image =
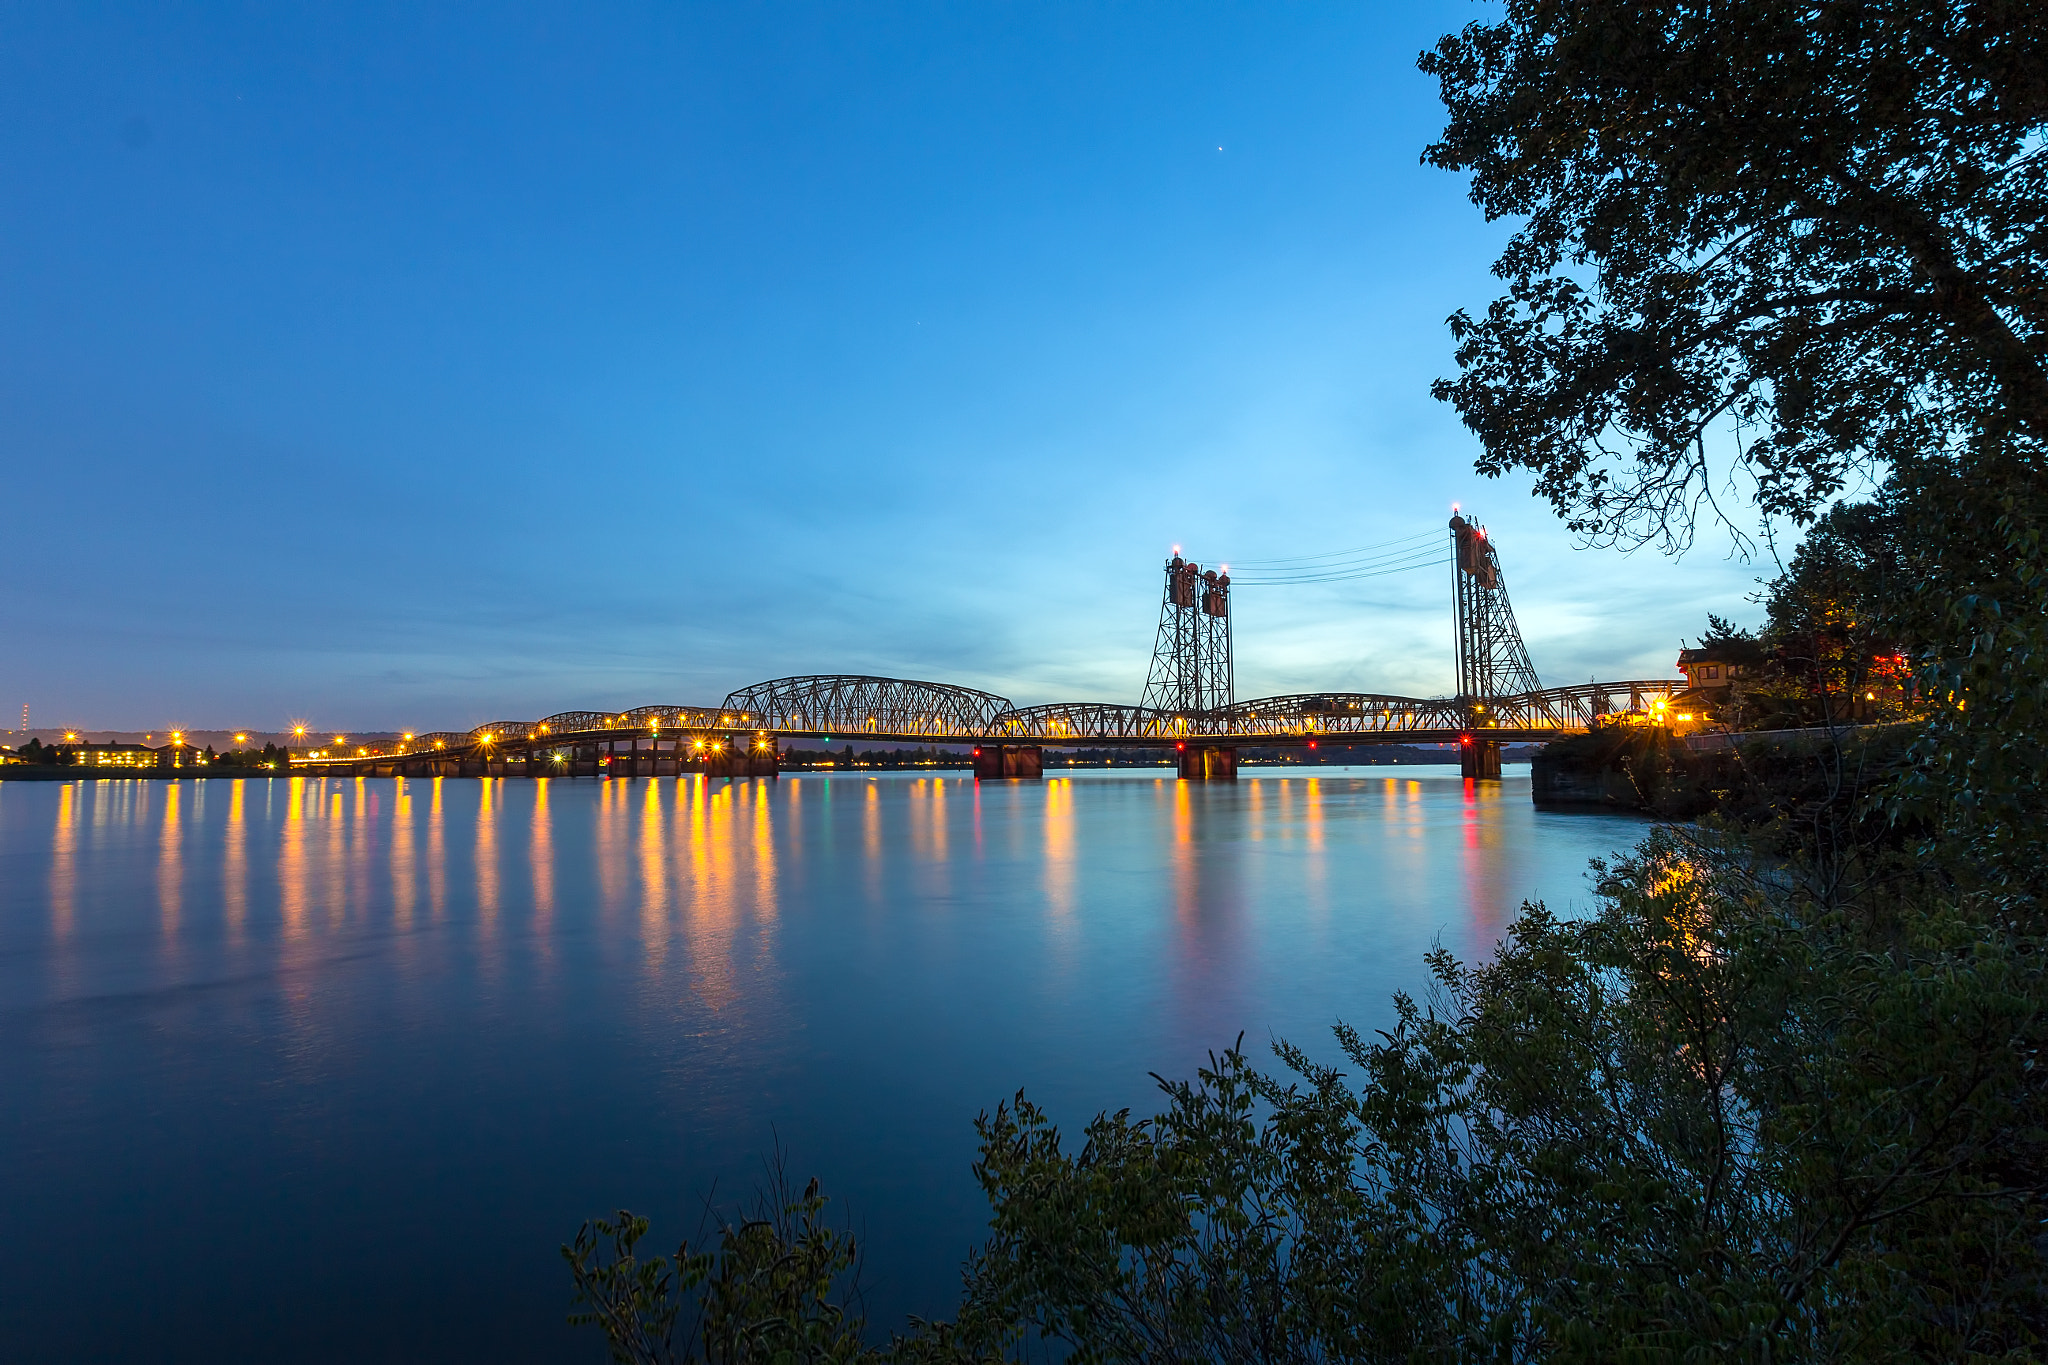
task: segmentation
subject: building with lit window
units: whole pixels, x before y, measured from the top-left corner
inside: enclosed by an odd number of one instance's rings
[[[103,744],[81,743],[61,746],[58,751],[69,756],[71,764],[81,767],[153,768],[158,766],[158,750],[139,744]]]
[[[1725,652],[1711,649],[1681,649],[1676,666],[1688,679],[1688,690],[1713,695],[1724,691],[1744,674],[1745,664],[1733,661]]]

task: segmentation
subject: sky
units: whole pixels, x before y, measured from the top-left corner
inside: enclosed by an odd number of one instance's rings
[[[1158,620],[1162,562],[1175,544],[1205,564],[1277,559],[1393,542],[1443,526],[1455,501],[1491,528],[1526,642],[1545,683],[1663,677],[1710,611],[1752,622],[1759,566],[1710,535],[1685,559],[1579,548],[1526,480],[1475,476],[1476,443],[1428,386],[1454,368],[1445,317],[1495,295],[1489,266],[1512,225],[1485,223],[1459,178],[1419,164],[1442,111],[1415,53],[1487,9],[1477,4],[396,4],[11,6],[0,26],[0,718],[30,703],[35,727],[451,729],[584,707],[709,703],[750,682],[797,673],[867,673],[955,682],[1031,702],[1138,699]],[[1327,689],[1439,695],[1452,689],[1449,568],[1237,593],[1237,696]]]

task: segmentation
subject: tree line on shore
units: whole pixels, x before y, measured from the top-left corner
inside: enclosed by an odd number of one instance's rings
[[[1697,824],[1663,826],[1598,870],[1593,913],[1570,921],[1530,903],[1485,965],[1431,955],[1431,984],[1376,1035],[1338,1026],[1341,1068],[1281,1042],[1267,1063],[1232,1045],[1191,1078],[1164,1082],[1157,1114],[1104,1113],[1073,1141],[1020,1093],[977,1120],[990,1233],[966,1259],[958,1311],[876,1339],[848,1297],[857,1248],[816,1183],[781,1182],[701,1244],[643,1257],[647,1223],[628,1213],[590,1222],[566,1248],[577,1310],[621,1361],[1681,1361],[2038,1360],[2048,1353],[2048,977],[2048,810],[2048,10],[2030,0],[1789,6],[1772,0],[1512,0],[1422,54],[1450,116],[1427,161],[1469,176],[1475,202],[1516,227],[1496,266],[1506,292],[1482,314],[1452,317],[1459,373],[1436,387],[1482,442],[1482,473],[1527,469],[1569,527],[1594,543],[1690,546],[1703,521],[1736,520],[1731,471],[1748,508],[1810,527],[1754,645],[1775,664],[1745,704],[1794,722],[1815,699],[1878,691],[1859,670],[1897,655],[1919,712],[1812,748]]]
[[[290,762],[290,750],[267,742],[262,749],[234,749],[217,753],[211,744],[204,746],[200,753],[206,765],[226,768],[277,769],[288,767]],[[35,766],[67,767],[76,765],[80,746],[64,744],[43,744],[38,736],[32,738],[17,751],[24,762]]]

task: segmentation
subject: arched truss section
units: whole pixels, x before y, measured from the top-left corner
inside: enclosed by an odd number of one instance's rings
[[[996,718],[1011,709],[1007,699],[973,689],[921,681],[850,675],[813,675],[772,680],[730,693],[721,707],[722,725],[833,736],[867,734],[958,739],[983,735]]]
[[[407,752],[416,753],[465,748],[471,743],[468,732],[431,732],[417,735],[405,746]]]
[[[1203,718],[1142,707],[1107,703],[1082,702],[1049,704],[1004,711],[991,722],[986,734],[993,739],[1065,743],[1158,738],[1163,744],[1191,734],[1208,733]]]
[[[503,744],[509,742],[523,742],[534,730],[537,723],[529,720],[503,720],[485,723],[471,730],[464,740],[469,744]]]

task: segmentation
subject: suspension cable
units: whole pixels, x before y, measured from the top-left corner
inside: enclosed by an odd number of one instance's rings
[[[1234,571],[1230,574],[1232,587],[1285,586],[1344,581],[1384,576],[1443,566],[1452,562],[1453,557],[1444,546],[1430,545],[1415,548],[1404,555],[1356,564],[1327,566],[1319,570],[1275,571],[1255,571],[1242,575]]]
[[[1418,543],[1443,536],[1441,530],[1430,530],[1406,537],[1347,550],[1287,558],[1239,561],[1240,567],[1257,570],[1284,570],[1291,566],[1301,566],[1305,568],[1334,567],[1325,561],[1345,561],[1356,557],[1383,558],[1403,553]]]

